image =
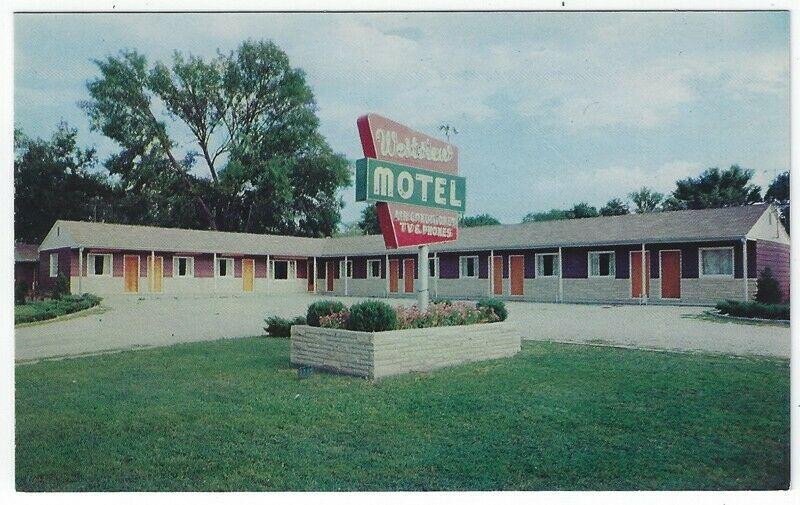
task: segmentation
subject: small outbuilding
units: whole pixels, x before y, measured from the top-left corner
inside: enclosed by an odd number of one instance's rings
[[[19,284],[24,282],[27,287],[29,292],[34,292],[37,287],[39,265],[38,267],[39,259],[38,246],[34,244],[15,242],[14,247],[14,283],[16,288]]]

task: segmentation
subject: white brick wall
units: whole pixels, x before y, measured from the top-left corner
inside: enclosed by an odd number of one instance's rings
[[[468,362],[512,356],[520,351],[520,336],[505,323],[459,326],[389,331],[376,333],[337,330],[304,326],[292,326],[290,359],[292,364],[313,366],[317,368],[375,379],[415,371],[427,371]]]

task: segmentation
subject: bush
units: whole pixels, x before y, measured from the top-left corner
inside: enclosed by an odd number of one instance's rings
[[[308,307],[306,319],[308,325],[320,327],[320,318],[326,316],[345,310],[345,306],[342,302],[336,301],[319,301],[313,303]]]
[[[768,304],[757,302],[743,302],[730,300],[726,300],[716,304],[716,308],[723,314],[738,317],[768,319],[790,320],[790,308],[788,304]]]
[[[22,305],[26,304],[26,298],[28,294],[29,288],[27,281],[19,281],[15,286],[15,304]]]
[[[271,337],[282,337],[287,338],[291,336],[291,326],[296,325],[302,325],[306,324],[306,318],[302,316],[298,316],[292,320],[285,319],[278,316],[271,316],[265,319],[267,325],[264,329]]]
[[[406,307],[400,306],[396,308],[397,320],[397,329],[423,328],[445,326],[454,326],[495,322],[499,321],[499,316],[491,309],[487,307],[478,308],[475,303],[465,302],[458,302],[454,303],[431,303],[427,311],[421,311],[417,305]]]
[[[327,316],[320,317],[320,326],[326,328],[338,329],[342,329],[346,328],[348,323],[349,317],[349,311],[345,309],[339,312],[335,312]]]
[[[21,307],[15,311],[15,324],[46,320],[87,309],[99,304],[102,299],[96,295],[88,294],[78,295],[65,295],[58,299],[52,299],[37,301],[32,301]]]
[[[765,304],[780,304],[783,300],[783,298],[778,281],[773,276],[770,268],[768,267],[762,270],[757,281],[756,301]]]
[[[486,298],[478,301],[476,305],[479,310],[483,308],[492,310],[496,314],[499,319],[499,321],[503,321],[507,319],[507,310],[505,305],[503,301],[499,299]]]
[[[371,332],[386,331],[395,329],[397,324],[397,316],[394,308],[384,302],[376,300],[369,300],[352,305],[350,309],[347,324],[347,329],[358,331],[367,331]]]
[[[56,279],[51,295],[54,300],[60,300],[64,295],[68,295],[70,292],[69,282],[67,278],[63,273],[59,273]]]

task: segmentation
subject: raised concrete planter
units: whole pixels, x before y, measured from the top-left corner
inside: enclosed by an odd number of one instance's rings
[[[470,325],[388,331],[375,333],[294,325],[291,330],[291,345],[290,362],[295,365],[309,366],[330,371],[374,379],[416,371],[428,371],[464,363],[513,356],[521,349],[521,336],[506,323],[485,323]]]

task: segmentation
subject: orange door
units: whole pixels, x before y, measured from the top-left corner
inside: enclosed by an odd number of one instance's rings
[[[681,273],[681,252],[676,250],[674,251],[661,251],[661,298],[678,299],[681,297],[681,283],[680,279]]]
[[[524,294],[524,257],[520,255],[510,257],[510,295],[520,296]]]
[[[314,281],[316,274],[314,267],[314,263],[312,259],[308,259],[307,262],[307,289],[310,293],[314,291]]]
[[[631,298],[640,298],[641,296],[642,281],[641,262],[641,251],[632,251],[630,255]],[[647,273],[650,273],[650,254],[648,250],[645,254],[645,268]],[[650,274],[645,275],[646,291],[646,296],[649,296],[650,292]]]
[[[335,264],[333,260],[327,262],[326,269],[326,291],[330,292],[334,291],[334,282]]]
[[[493,293],[496,295],[503,295],[503,260],[502,256],[494,256],[492,262],[493,260]]]
[[[403,264],[404,276],[404,289],[405,293],[414,293],[414,275],[415,273],[414,268],[414,263],[415,263],[413,258],[409,258],[404,260]]]
[[[252,292],[254,288],[254,259],[242,259],[242,268],[243,290],[245,292]]]
[[[160,293],[163,289],[163,257],[157,256],[153,260],[153,256],[148,256],[148,273],[150,289],[154,293]]]
[[[134,293],[138,293],[139,269],[139,257],[134,255],[124,255],[124,282],[125,292]]]
[[[390,292],[394,293],[398,292],[399,286],[399,260],[393,259],[389,261],[389,288]]]

